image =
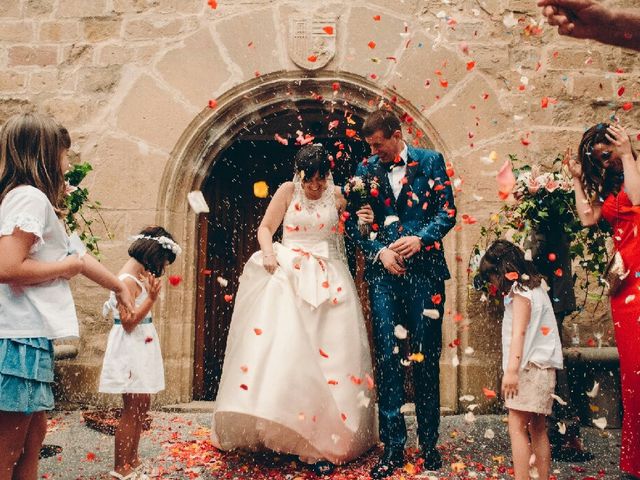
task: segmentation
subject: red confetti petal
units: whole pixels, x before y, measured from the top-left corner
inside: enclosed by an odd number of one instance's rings
[[[97,458],[95,453],[93,452],[88,452],[86,455],[87,462],[88,461],[95,461],[96,459]]]
[[[214,99],[212,99],[208,101],[208,107],[212,109],[216,108],[218,104],[216,100]]]
[[[168,277],[169,282],[172,286],[176,286],[180,284],[182,280],[182,277],[179,275],[173,275]]]
[[[261,334],[263,333],[262,329],[258,328],[254,328],[254,331],[257,336],[263,335]]]
[[[151,343],[153,340],[153,338],[149,336],[150,337],[146,337],[145,340],[145,344]]]
[[[327,384],[328,383],[330,385],[338,385],[338,381],[336,380],[328,380]]]
[[[376,42],[372,41],[371,41],[368,43],[368,47],[371,49],[375,49],[376,47]]]
[[[467,61],[466,67],[467,71],[470,71],[474,69],[475,65],[475,61],[469,61],[468,63]]]
[[[560,277],[564,276],[563,275],[563,270],[560,268],[559,268],[554,271],[555,276]]]
[[[514,281],[518,279],[519,278],[519,274],[516,272],[509,272],[505,273],[505,278],[506,278],[511,281]]]
[[[625,90],[624,84],[623,86],[620,86],[617,92],[618,96],[622,96],[624,94]]]
[[[373,18],[374,21],[380,21],[381,19],[381,15],[375,15]]]
[[[246,391],[248,390],[248,386],[246,384],[242,384],[241,383],[240,388]]]
[[[552,262],[556,260],[557,258],[556,254],[554,253],[549,253],[548,256],[549,261],[553,261]]]
[[[229,294],[225,294],[224,297],[225,302],[229,303],[232,302],[233,298],[233,295]]]
[[[633,105],[631,102],[627,102],[622,105],[622,109],[625,111],[628,111],[632,109]]]
[[[334,28],[331,26],[325,26],[324,28],[323,26],[323,31],[329,35],[333,35],[334,31]]]
[[[442,301],[442,297],[441,294],[437,293],[439,294],[432,295],[431,299],[432,301],[435,305],[439,305]]]
[[[492,390],[485,387],[482,388],[484,395],[488,398],[496,398],[496,392]]]
[[[351,129],[346,129],[345,134],[347,137],[352,138],[356,136],[357,134],[357,132],[355,130]]]
[[[328,354],[321,348],[319,350],[320,355],[325,358],[329,358]]]
[[[215,10],[216,9],[218,5],[216,0],[208,0],[208,4],[211,8]]]
[[[317,56],[315,55],[310,55],[307,59],[309,62],[314,63],[317,61]]]
[[[546,326],[542,326],[541,329],[541,333],[545,336],[547,336],[551,330],[551,328]]]

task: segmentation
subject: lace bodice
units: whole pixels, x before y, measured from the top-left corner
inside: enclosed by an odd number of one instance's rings
[[[294,193],[285,215],[283,223],[283,245],[289,248],[301,248],[309,251],[321,249],[326,245],[328,252],[328,258],[332,260],[336,259],[346,263],[346,257],[343,237],[340,230],[338,212],[335,199],[335,185],[330,177],[327,182],[327,186],[320,198],[316,200],[312,200],[306,197],[299,179],[294,179]]]

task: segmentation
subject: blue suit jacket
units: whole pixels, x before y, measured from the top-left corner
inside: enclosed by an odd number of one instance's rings
[[[423,275],[428,274],[430,278],[446,280],[451,277],[445,260],[442,239],[455,224],[456,213],[453,192],[442,154],[432,150],[414,148],[408,145],[408,158],[406,170],[406,181],[396,201],[389,180],[387,171],[376,155],[361,163],[356,170],[356,176],[377,177],[380,186],[378,198],[373,202],[374,221],[379,227],[376,238],[372,240],[361,235],[357,227],[357,218],[353,214],[346,223],[347,233],[363,251],[367,259],[365,277],[370,282],[381,276],[390,276],[380,261],[373,262],[379,251],[401,237],[414,235],[420,237],[424,246],[422,250],[406,261],[407,275]],[[392,216],[398,217],[400,221],[388,223]]]

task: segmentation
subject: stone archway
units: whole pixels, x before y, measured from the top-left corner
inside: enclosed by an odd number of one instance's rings
[[[170,289],[162,305],[161,317],[167,320],[161,325],[168,388],[164,395],[173,400],[191,401],[194,358],[196,298],[200,294],[198,277],[202,275],[197,257],[199,248],[197,235],[198,219],[188,208],[186,197],[189,191],[199,189],[216,159],[231,143],[248,122],[275,112],[297,108],[298,103],[313,101],[328,103],[347,103],[350,109],[365,113],[374,109],[383,101],[391,105],[399,115],[407,114],[412,118],[410,130],[415,133],[420,132],[412,138],[417,145],[436,149],[448,156],[449,150],[429,121],[411,104],[394,93],[384,91],[358,76],[325,71],[315,75],[302,75],[298,71],[262,77],[239,86],[218,97],[218,107],[201,112],[184,132],[173,153],[173,160],[165,172],[160,190],[164,193],[159,210],[159,222],[188,240],[185,245],[181,268],[184,273],[184,287],[179,291]],[[458,392],[458,375],[448,362],[442,362],[442,405],[454,411]],[[458,251],[457,234],[450,234],[444,243],[450,265],[455,266],[454,255]],[[456,287],[458,271],[453,267],[454,280],[448,287],[449,305],[457,305],[460,301]],[[448,342],[457,336],[452,325],[444,325],[443,341]],[[339,83],[339,95],[334,96],[335,82]],[[187,297],[181,297],[179,292],[194,292]]]

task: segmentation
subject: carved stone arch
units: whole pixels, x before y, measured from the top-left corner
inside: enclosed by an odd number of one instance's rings
[[[261,77],[234,87],[217,99],[217,107],[200,112],[182,134],[173,151],[162,179],[157,221],[186,240],[177,270],[184,272],[181,289],[168,289],[159,313],[163,321],[160,326],[167,379],[167,388],[159,402],[190,401],[193,397],[192,385],[194,360],[196,298],[198,294],[198,218],[189,208],[186,198],[188,192],[200,189],[217,158],[228,147],[247,124],[261,117],[280,111],[299,109],[301,105],[311,102],[348,102],[348,108],[358,112],[363,116],[377,108],[381,101],[387,101],[399,115],[406,113],[413,118],[413,127],[425,133],[418,141],[419,146],[436,149],[448,157],[449,149],[433,126],[410,102],[406,101],[395,92],[386,91],[359,76],[343,73],[322,71],[313,73],[295,72],[283,72]],[[442,372],[449,379],[443,386],[443,403],[454,410],[457,394],[457,379],[456,372]],[[451,234],[445,242],[450,265],[456,265],[451,260],[456,250],[456,234]],[[456,304],[455,278],[449,289],[449,303]],[[334,85],[337,81],[339,92],[334,97]],[[445,339],[453,334],[445,332]],[[185,292],[190,292],[188,296],[181,296]]]

